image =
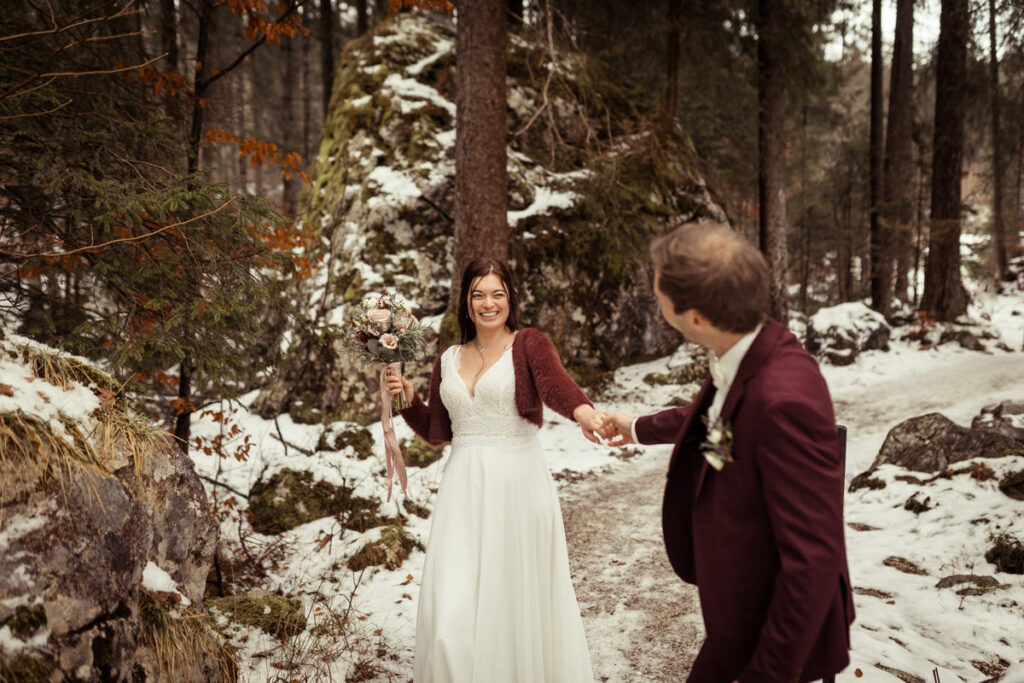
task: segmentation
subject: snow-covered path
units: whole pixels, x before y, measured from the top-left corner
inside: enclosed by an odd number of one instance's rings
[[[682,582],[672,571],[663,548],[660,519],[663,485],[670,449],[660,447],[633,459],[609,475],[598,475],[563,490],[562,503],[574,581],[588,639],[596,679],[606,681],[679,681],[689,669],[704,637],[696,589]]]
[[[578,482],[562,486],[561,496],[573,573],[597,681],[682,681],[704,636],[696,590],[675,577],[665,557],[660,530],[660,507],[669,448],[657,446],[603,473],[591,473]],[[847,478],[851,478],[871,465],[888,431],[904,419],[937,411],[966,426],[983,406],[1007,399],[1024,400],[1024,358],[1019,354],[987,354],[944,348],[934,352],[923,352],[903,346],[891,352],[865,354],[855,365],[843,368],[823,367],[835,404],[838,421],[849,428]],[[658,410],[664,405],[664,387],[645,393],[637,381],[599,408],[620,409],[636,414]],[[861,680],[896,680],[872,667]],[[637,380],[646,371],[662,371],[652,365],[632,370]],[[838,679],[857,681],[852,666]],[[858,548],[850,547],[852,566]]]

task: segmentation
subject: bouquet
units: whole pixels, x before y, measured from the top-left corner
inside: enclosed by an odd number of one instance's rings
[[[343,346],[352,358],[361,360],[363,370],[369,363],[381,363],[400,376],[402,368],[401,364],[419,357],[425,349],[425,329],[412,314],[407,305],[394,294],[387,293],[368,297],[356,306],[348,321],[349,333],[343,340]],[[405,392],[400,392],[393,400],[394,410],[401,410],[409,406]]]
[[[404,462],[392,422],[392,409],[401,410],[410,405],[404,390],[391,398],[387,390],[386,381],[388,368],[396,376],[401,376],[403,363],[417,358],[425,349],[425,329],[412,314],[407,306],[394,294],[387,293],[367,297],[357,306],[348,320],[348,334],[342,337],[342,346],[350,357],[361,360],[363,370],[369,363],[381,363],[380,380],[381,421],[383,431],[387,471],[386,478],[389,502],[392,494],[393,475],[397,472],[402,489],[406,490],[407,483]]]

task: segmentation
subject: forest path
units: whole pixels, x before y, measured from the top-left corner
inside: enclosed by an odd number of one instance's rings
[[[561,487],[560,493],[576,593],[584,620],[596,681],[682,681],[704,637],[697,590],[681,581],[670,568],[663,546],[660,524],[661,503],[670,447],[654,447],[605,473],[586,475],[583,480]],[[1008,399],[1024,400],[1024,362],[1019,354],[967,352],[923,365],[926,357],[879,354],[848,368],[823,367],[832,392],[838,421],[849,428],[847,479],[869,467],[889,430],[903,420],[930,412],[940,412],[956,422],[967,425],[983,406]],[[627,412],[642,414],[661,409],[633,394],[618,405]],[[597,406],[603,409],[618,409],[611,404]]]
[[[674,573],[665,554],[661,530],[661,502],[670,448],[660,447],[637,456],[611,474],[600,475],[561,489],[562,505],[576,594],[583,616],[595,677],[599,681],[679,681],[688,671],[704,637],[696,588],[681,581]]]

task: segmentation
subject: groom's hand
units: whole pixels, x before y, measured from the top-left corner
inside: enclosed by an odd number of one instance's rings
[[[635,420],[632,416],[622,413],[605,413],[606,419],[605,424],[600,433],[603,438],[608,439],[608,446],[619,447],[635,443],[632,434],[632,425]]]

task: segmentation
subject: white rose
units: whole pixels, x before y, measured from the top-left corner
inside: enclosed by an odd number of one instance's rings
[[[720,429],[716,428],[709,433],[708,438],[709,443],[716,445],[720,443],[722,439],[722,433]]]

